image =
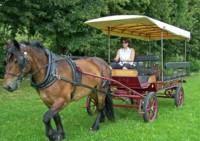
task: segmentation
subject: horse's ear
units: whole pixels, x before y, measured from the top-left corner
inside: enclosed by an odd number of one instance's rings
[[[7,40],[4,46],[4,49],[7,50],[12,46],[13,42],[11,40]]]
[[[20,50],[20,46],[18,42],[14,39],[13,42],[14,45],[17,50]]]

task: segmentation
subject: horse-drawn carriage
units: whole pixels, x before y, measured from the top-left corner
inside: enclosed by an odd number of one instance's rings
[[[173,26],[145,16],[126,15],[122,16],[112,16],[95,19],[87,21],[86,20],[86,24],[101,30],[110,37],[112,34],[113,36],[128,37],[148,41],[152,41],[161,40],[161,57],[150,55],[142,56],[138,56],[135,58],[136,68],[127,70],[119,69],[112,69],[112,79],[108,81],[110,81],[110,86],[113,99],[118,99],[125,100],[129,99],[130,103],[120,104],[114,104],[115,107],[134,108],[138,109],[139,113],[143,115],[144,121],[152,121],[156,118],[158,110],[158,106],[157,97],[168,98],[173,98],[175,102],[176,107],[182,106],[184,99],[184,91],[182,85],[184,81],[183,78],[189,74],[188,69],[190,65],[186,60],[186,40],[190,38],[190,32],[181,29]],[[163,54],[163,39],[172,39],[185,40],[185,58],[180,62],[166,62],[164,65]],[[86,104],[87,112],[91,115],[95,110],[95,102],[88,97]],[[170,76],[165,74],[166,69],[172,69],[175,73]],[[164,94],[158,94],[161,90]],[[109,44],[109,55],[110,53],[110,42]],[[108,57],[110,63],[110,54]],[[94,108],[91,108],[93,104]],[[160,66],[157,64],[161,64]]]
[[[163,39],[190,39],[190,32],[178,28],[145,16],[110,16],[88,21],[86,23],[101,30],[105,33],[109,35],[134,38],[148,41],[161,40],[161,54],[160,58],[156,56],[138,56],[135,61],[137,65],[135,69],[125,70],[112,70],[112,76],[110,77],[111,71],[108,64],[103,60],[97,57],[93,57],[78,59],[73,61],[70,57],[65,57],[57,55],[42,46],[42,44],[37,42],[30,42],[18,43],[16,40],[7,42],[5,46],[7,55],[6,56],[6,68],[3,87],[7,90],[12,92],[18,89],[20,83],[24,77],[29,76],[31,77],[31,84],[36,89],[45,105],[48,107],[48,111],[44,115],[43,120],[47,137],[52,141],[61,140],[65,137],[64,131],[59,112],[73,101],[77,101],[83,97],[88,96],[86,106],[88,113],[91,114],[95,111],[97,111],[97,116],[91,128],[92,132],[98,130],[100,122],[103,122],[106,116],[110,120],[114,119],[112,98],[115,99],[129,100],[131,104],[113,104],[117,107],[136,108],[142,114],[146,122],[152,121],[157,117],[158,107],[157,97],[174,98],[176,107],[182,106],[184,99],[184,93],[182,83],[184,82],[183,77],[187,75],[187,71],[183,71],[189,67],[189,63],[186,60],[186,43],[185,46],[185,58],[184,62],[169,62],[164,65],[163,56]],[[164,74],[164,68],[178,69],[177,73],[169,77]],[[108,61],[110,64],[110,39],[109,37]],[[56,125],[56,129],[52,129],[51,120],[54,120]],[[158,95],[157,91],[164,91],[164,95]],[[159,67],[158,63],[161,59],[161,64]],[[94,109],[92,108],[92,104],[94,104]]]

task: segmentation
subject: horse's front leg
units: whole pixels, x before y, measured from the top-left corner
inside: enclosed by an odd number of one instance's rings
[[[49,140],[54,141],[53,137],[55,136],[56,132],[57,131],[53,129],[51,125],[51,119],[55,116],[56,112],[55,114],[52,110],[49,110],[44,114],[43,121],[45,125],[45,129],[46,135],[49,139]]]
[[[64,139],[64,132],[60,117],[58,112],[59,110],[59,108],[60,110],[62,106],[61,105],[63,104],[57,104],[61,106],[52,106],[52,108],[51,108],[44,114],[43,121],[45,125],[46,135],[49,139],[51,141],[56,141]],[[52,128],[51,124],[51,120],[54,119],[55,123],[56,123],[57,131],[56,130]]]
[[[58,112],[54,117],[55,125],[56,123],[57,132],[58,136],[57,134],[58,137],[56,138],[64,139],[65,137],[65,135],[63,127],[61,120],[61,118]]]

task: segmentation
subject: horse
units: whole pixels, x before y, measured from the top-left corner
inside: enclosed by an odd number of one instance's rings
[[[59,56],[55,54],[48,49],[43,46],[41,42],[36,41],[28,42],[20,42],[20,43],[15,40],[10,40],[5,44],[6,54],[6,62],[4,79],[3,83],[3,87],[8,91],[12,92],[18,89],[24,77],[30,76],[32,86],[36,89],[39,94],[40,98],[47,107],[48,111],[44,113],[43,120],[45,127],[45,131],[46,135],[50,141],[64,140],[65,134],[59,113],[63,109],[67,107],[71,102],[80,100],[84,97],[88,96],[96,101],[97,105],[97,115],[95,120],[90,129],[92,131],[97,131],[99,128],[99,124],[104,121],[106,116],[110,120],[114,120],[114,114],[113,110],[112,99],[109,91],[109,82],[101,78],[110,78],[111,74],[111,71],[108,64],[102,59],[95,57],[91,57],[74,60],[70,59],[70,57],[65,57]],[[56,127],[56,129],[53,128],[51,124],[51,120],[54,120]]]

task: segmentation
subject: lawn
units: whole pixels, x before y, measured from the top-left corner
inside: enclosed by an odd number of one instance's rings
[[[107,121],[100,126],[100,130],[97,132],[92,132],[88,130],[94,121],[95,117],[88,116],[83,106],[85,101],[85,98],[79,102],[73,103],[61,112],[62,120],[66,134],[66,140],[71,141],[105,141],[103,140],[112,141],[183,141],[199,141],[200,139],[200,89],[200,74],[192,74],[191,77],[187,78],[187,83],[184,84],[185,96],[185,102],[183,108],[175,108],[173,99],[159,99],[159,110],[158,117],[153,123],[144,123],[142,118],[135,109],[123,109],[115,108],[116,122]],[[43,114],[47,111],[47,109],[40,99],[35,90],[29,86],[29,82],[24,81],[20,89],[13,93],[9,93],[0,86],[0,141],[47,141],[44,132],[44,127],[42,121]],[[0,84],[3,82],[0,79]]]

